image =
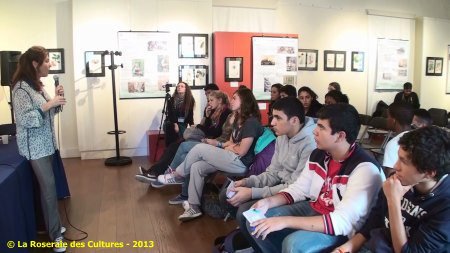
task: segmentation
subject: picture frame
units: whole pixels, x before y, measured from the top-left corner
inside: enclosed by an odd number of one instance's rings
[[[345,71],[346,69],[346,51],[325,50],[324,53],[324,71]]]
[[[49,74],[54,74],[65,73],[65,68],[64,49],[62,48],[59,48],[55,49],[47,49],[49,55],[49,59],[51,66],[49,72]]]
[[[208,58],[208,34],[191,34],[183,33],[178,35],[178,58]]]
[[[426,57],[426,76],[442,76],[443,66],[443,57]]]
[[[104,54],[103,56],[104,51],[86,51],[85,54],[85,65],[86,77],[104,77],[105,75],[105,65]]]
[[[179,82],[184,82],[188,84],[191,88],[192,89],[201,89],[205,87],[208,83],[209,81],[209,67],[206,65],[180,65],[179,68]]]
[[[225,82],[242,82],[243,80],[243,57],[225,57]]]
[[[363,52],[353,51],[351,54],[351,71],[356,72],[363,72],[364,70],[365,53]]]
[[[313,71],[317,71],[318,69],[318,50],[310,49],[298,49],[298,70]]]

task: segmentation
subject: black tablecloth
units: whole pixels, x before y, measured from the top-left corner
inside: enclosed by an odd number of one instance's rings
[[[34,191],[33,176],[31,165],[25,158],[19,155],[16,140],[10,137],[9,144],[5,145],[0,143],[0,252],[28,252],[27,249],[14,247],[13,249],[8,249],[6,245],[7,241],[12,241],[17,245],[18,242],[27,242],[36,238],[36,229],[34,199]],[[70,196],[64,169],[61,163],[55,160],[54,167],[58,195],[58,199]]]

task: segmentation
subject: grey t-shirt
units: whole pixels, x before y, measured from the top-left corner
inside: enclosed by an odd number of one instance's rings
[[[263,132],[263,128],[261,124],[256,117],[249,117],[240,128],[235,122],[233,125],[233,130],[231,135],[233,143],[237,144],[241,142],[242,139],[250,137],[254,138],[251,146],[247,153],[240,158],[241,162],[247,167],[249,167],[253,161],[255,155],[254,150],[257,140]]]

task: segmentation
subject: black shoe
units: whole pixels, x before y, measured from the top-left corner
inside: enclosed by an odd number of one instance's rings
[[[151,171],[143,174],[137,174],[135,175],[135,179],[141,182],[150,184],[152,182],[158,181],[157,180],[158,175]]]
[[[139,166],[138,169],[140,174],[145,174],[150,170],[145,169],[143,166]]]

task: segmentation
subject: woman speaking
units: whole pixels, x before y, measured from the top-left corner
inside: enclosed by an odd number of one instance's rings
[[[30,161],[31,165],[39,184],[41,196],[41,202],[46,226],[50,239],[55,242],[62,242],[60,215],[59,217],[55,181],[52,166],[53,156],[57,146],[54,131],[54,116],[57,111],[57,107],[66,103],[65,99],[62,95],[64,91],[62,86],[58,85],[55,90],[55,95],[52,99],[44,89],[44,86],[40,79],[48,75],[50,66],[48,52],[45,48],[38,46],[33,46],[21,55],[16,71],[13,77],[13,105],[17,127],[17,142],[20,154]],[[54,252],[65,252],[65,247],[55,247]]]

